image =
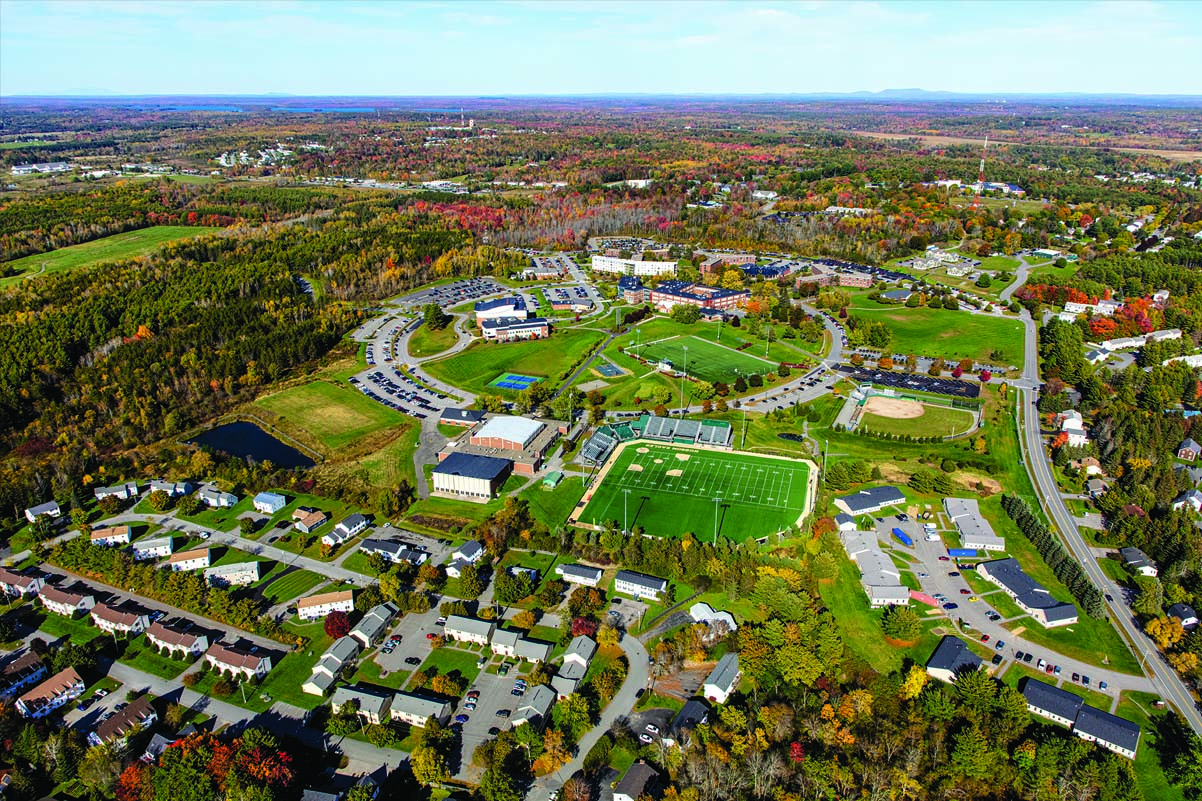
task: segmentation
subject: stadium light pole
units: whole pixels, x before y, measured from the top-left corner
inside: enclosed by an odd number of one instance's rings
[[[688,349],[687,345],[682,346],[684,354],[684,368],[682,372],[680,383],[680,407],[682,410],[682,417],[684,408],[683,395],[683,389],[686,373],[687,375],[687,353]]]
[[[719,496],[712,499],[715,504],[714,529],[713,544],[716,545],[716,540],[718,532],[718,517],[721,499]]]
[[[630,489],[628,488],[623,488],[624,500],[623,504],[624,510],[624,521],[623,534],[625,535],[628,530],[628,500]]]

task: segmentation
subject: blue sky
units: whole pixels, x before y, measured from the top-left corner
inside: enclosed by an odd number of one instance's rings
[[[446,2],[157,2],[150,0],[99,2],[0,0],[0,94],[218,94],[409,95],[834,92],[907,88],[969,92],[1107,92],[1202,94],[1202,3],[1184,0],[1155,3],[1117,2],[788,2]]]

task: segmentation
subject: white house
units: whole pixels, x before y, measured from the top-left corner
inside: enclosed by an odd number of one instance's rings
[[[542,663],[548,659],[552,648],[551,644],[525,638],[520,632],[503,630],[496,630],[491,639],[491,648],[493,653],[502,656],[515,658],[534,663]]]
[[[1197,489],[1190,489],[1173,500],[1172,507],[1175,511],[1187,508],[1196,513],[1202,511],[1202,492]]]
[[[620,570],[616,574],[612,590],[616,593],[629,595],[641,599],[645,598],[658,602],[661,593],[666,592],[668,585],[668,581],[661,578],[650,576],[627,570]]]
[[[149,488],[149,492],[163,492],[172,498],[182,496],[188,494],[191,488],[186,482],[171,482],[160,480],[151,480]]]
[[[351,686],[345,686],[337,688],[331,700],[331,708],[336,713],[340,712],[343,708],[349,704],[354,708],[358,715],[371,724],[378,724],[390,720],[390,710],[394,694],[374,689],[360,684]]]
[[[545,685],[539,685],[534,687],[523,699],[510,719],[510,725],[513,730],[525,723],[541,729],[549,719],[552,707],[558,699],[556,691]]]
[[[276,493],[266,492],[259,492],[253,500],[253,506],[256,511],[268,515],[275,514],[283,509],[287,504],[287,499],[282,495]]]
[[[392,719],[402,721],[412,726],[424,727],[428,720],[432,718],[444,724],[450,718],[451,708],[450,704],[446,701],[408,692],[399,692],[394,695],[390,710]]]
[[[239,498],[231,493],[224,492],[216,489],[207,488],[201,490],[198,494],[199,500],[207,506],[211,508],[231,508],[237,504]]]
[[[712,703],[724,704],[737,687],[742,675],[738,662],[738,655],[734,653],[728,653],[722,657],[706,679],[702,687],[702,695]]]
[[[603,576],[603,571],[599,568],[578,564],[558,564],[554,570],[555,574],[569,583],[590,587],[596,587]]]
[[[24,514],[29,523],[36,523],[37,519],[44,515],[54,519],[60,518],[62,514],[61,509],[56,501],[50,501],[25,509]]]
[[[71,617],[78,612],[89,612],[96,604],[94,596],[87,594],[65,590],[49,585],[45,585],[40,592],[40,599],[47,610],[63,616]]]
[[[369,610],[354,628],[349,632],[349,636],[357,640],[365,649],[371,647],[387,630],[389,625],[399,610],[393,603],[382,603]]]
[[[98,603],[91,609],[91,617],[98,628],[108,634],[119,634],[127,636],[135,636],[143,632],[151,623],[146,615],[124,610],[102,603]]]
[[[0,589],[8,596],[15,597],[34,596],[39,594],[45,584],[40,576],[31,576],[20,573],[8,568],[0,567]]]
[[[298,616],[303,620],[314,620],[324,618],[332,612],[339,611],[350,613],[354,608],[353,590],[343,590],[315,595],[300,599],[296,604]]]
[[[208,637],[202,630],[194,627],[185,629],[155,621],[146,630],[147,640],[158,650],[166,649],[174,656],[184,656],[195,659],[201,656],[209,647]]]
[[[469,642],[488,646],[495,629],[495,623],[488,621],[456,615],[450,615],[444,627],[444,636],[459,642]]]
[[[30,690],[17,700],[15,707],[22,716],[33,719],[38,719],[46,716],[56,709],[79,697],[85,689],[85,684],[74,668],[68,667]]]
[[[1061,413],[1061,432],[1067,435],[1067,445],[1074,447],[1083,447],[1089,443],[1088,433],[1081,414],[1075,410],[1069,410]]]
[[[219,642],[212,645],[205,654],[205,660],[215,670],[249,679],[260,679],[270,672],[272,665],[270,656],[256,648],[252,650]]]
[[[367,528],[369,521],[364,515],[356,513],[350,515],[346,518],[335,525],[335,531],[340,532],[347,538],[352,538]]]
[[[485,551],[484,547],[480,542],[473,540],[469,540],[462,545],[455,551],[451,554],[451,561],[456,561],[473,564],[481,559]]]
[[[336,548],[353,539],[353,535],[350,534],[336,526],[332,530],[321,537],[321,543],[330,548]]]
[[[90,536],[90,543],[93,545],[107,547],[129,544],[130,540],[130,527],[126,525],[112,527],[100,528],[93,530]]]
[[[106,487],[99,487],[94,489],[94,496],[97,501],[102,500],[107,497],[113,497],[123,500],[127,500],[137,497],[139,493],[137,482],[122,482],[124,483]]]
[[[169,564],[172,571],[179,572],[208,568],[211,563],[211,556],[209,547],[207,547],[172,554],[169,559]]]
[[[213,586],[243,586],[252,584],[261,578],[261,563],[257,560],[216,566],[206,569],[204,573],[207,582]]]
[[[966,641],[952,635],[945,635],[925,665],[926,672],[932,677],[948,683],[953,683],[961,672],[979,670],[983,660],[970,650]]]
[[[302,685],[302,691],[308,694],[322,696],[332,687],[347,665],[357,658],[361,651],[360,642],[357,638],[348,635],[338,639],[327,649],[312,670],[310,678]]]
[[[133,558],[137,561],[166,558],[172,554],[173,548],[173,538],[169,536],[159,538],[139,540],[133,543],[131,549]]]

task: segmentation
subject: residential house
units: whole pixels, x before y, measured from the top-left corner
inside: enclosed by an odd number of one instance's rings
[[[369,522],[367,517],[361,514],[356,513],[350,515],[335,526],[335,531],[341,533],[348,539],[354,537],[367,528]]]
[[[94,489],[94,496],[97,501],[102,500],[107,497],[114,497],[120,500],[127,500],[138,497],[139,489],[136,482],[122,482],[124,483],[106,487],[99,487]]]
[[[131,551],[133,558],[137,561],[166,558],[172,554],[174,541],[170,535],[165,537],[139,540],[132,544]]]
[[[388,602],[376,606],[369,610],[354,628],[349,632],[349,636],[357,640],[365,650],[369,648],[386,633],[389,625],[399,611],[398,607]]]
[[[669,727],[669,734],[675,744],[681,742],[696,726],[705,724],[708,720],[709,707],[700,698],[692,698],[685,702],[681,710],[675,717]]]
[[[50,501],[25,509],[24,515],[30,524],[36,523],[38,518],[42,516],[47,516],[53,519],[61,518],[62,512],[57,502]]]
[[[284,509],[287,504],[287,498],[280,494],[269,492],[260,492],[253,498],[253,507],[257,512],[267,515],[272,515]]]
[[[161,480],[151,480],[149,488],[149,492],[163,492],[172,498],[180,497],[189,493],[192,489],[187,482],[169,482]]]
[[[660,594],[665,592],[668,587],[668,580],[627,570],[619,570],[616,575],[613,586],[613,592],[632,596],[638,599],[660,600]]]
[[[176,738],[167,737],[161,734],[156,733],[152,737],[140,759],[144,763],[151,764],[155,764],[164,751],[176,741]]]
[[[359,640],[348,635],[336,640],[324,653],[313,669],[310,678],[302,686],[302,691],[308,694],[321,696],[328,692],[345,668],[360,655],[361,645]]]
[[[89,743],[96,746],[106,743],[123,743],[135,729],[144,729],[154,724],[158,719],[157,714],[146,696],[139,696],[110,718],[101,722],[88,736]]]
[[[558,564],[554,570],[555,574],[568,583],[591,587],[596,587],[604,574],[601,569],[580,564]]]
[[[450,615],[444,627],[444,636],[459,642],[469,642],[484,645],[488,645],[495,629],[495,622],[482,620],[458,615]]]
[[[1199,619],[1194,608],[1184,603],[1176,603],[1168,607],[1167,612],[1168,616],[1179,620],[1184,630],[1191,631],[1199,626]]]
[[[484,546],[480,542],[473,540],[469,540],[462,545],[455,551],[451,555],[450,563],[474,564],[482,558],[485,552]]]
[[[96,604],[94,596],[88,593],[62,589],[51,585],[47,585],[42,588],[39,596],[44,607],[49,611],[63,616],[72,617],[78,612],[88,613]]]
[[[835,516],[834,520],[838,531],[842,532],[851,531],[855,531],[858,527],[855,518],[849,514],[841,512]]]
[[[98,603],[91,610],[91,617],[98,628],[110,635],[120,634],[128,637],[140,634],[146,630],[150,623],[147,615],[128,610],[124,610],[104,603]]]
[[[1061,433],[1066,436],[1066,444],[1071,447],[1085,447],[1089,442],[1088,433],[1084,423],[1082,415],[1078,411],[1069,409],[1058,415]]]
[[[341,523],[321,537],[321,543],[325,546],[332,549],[338,547],[347,542],[351,541],[354,537],[343,529],[339,527]]]
[[[1197,460],[1199,456],[1202,456],[1202,446],[1191,438],[1187,438],[1179,446],[1177,450],[1177,458],[1186,461],[1193,462]]]
[[[1187,476],[1189,483],[1195,487],[1199,486],[1202,482],[1202,467],[1195,467],[1178,463],[1173,466],[1174,473],[1180,472]]]
[[[44,717],[62,706],[79,697],[86,687],[82,679],[73,667],[68,667],[28,691],[16,701],[15,707],[20,714],[26,718],[37,719]]]
[[[353,590],[344,590],[340,591],[329,592],[300,599],[296,604],[298,616],[303,620],[315,620],[324,618],[332,612],[339,611],[349,613],[354,610],[354,603]]]
[[[570,643],[563,657],[563,662],[558,669],[556,675],[551,678],[551,685],[556,691],[560,699],[564,698],[576,692],[588,671],[591,661],[597,650],[597,643],[590,637],[583,635],[578,635]]]
[[[8,568],[0,567],[0,589],[8,596],[17,598],[38,595],[44,586],[44,580],[39,576],[32,576],[23,574]]]
[[[1092,456],[1086,456],[1081,459],[1070,462],[1070,467],[1076,470],[1082,471],[1089,476],[1103,476],[1104,472],[1098,459]]]
[[[1066,726],[1072,726],[1083,704],[1083,700],[1080,696],[1044,682],[1028,678],[1021,691],[1027,703],[1028,711],[1035,714]]]
[[[697,623],[703,623],[719,634],[724,634],[738,630],[738,624],[730,612],[716,610],[706,602],[699,602],[692,605],[689,610],[690,618]]]
[[[982,666],[982,659],[970,650],[966,641],[953,635],[947,635],[942,638],[926,664],[926,672],[932,677],[948,683],[953,682],[960,673],[976,671]]]
[[[1120,556],[1123,564],[1140,576],[1154,577],[1158,576],[1158,569],[1154,562],[1140,549],[1133,547],[1125,547],[1120,549]]]
[[[653,796],[659,781],[659,774],[652,768],[641,760],[631,766],[613,789],[613,801],[639,801],[644,798]]]
[[[397,692],[393,698],[391,706],[391,717],[395,720],[400,720],[412,726],[424,728],[428,720],[432,718],[444,725],[449,719],[453,708],[447,701],[409,692]]]
[[[558,698],[557,692],[545,685],[537,685],[524,697],[510,719],[510,727],[515,730],[519,725],[527,724],[541,729],[550,718],[551,710]]]
[[[1086,489],[1089,496],[1095,499],[1100,497],[1107,491],[1107,487],[1104,481],[1099,478],[1091,478],[1086,483]]]
[[[553,648],[551,644],[525,638],[519,631],[496,630],[491,639],[491,648],[493,653],[501,656],[510,657],[533,663],[541,663],[547,661]]]
[[[1078,620],[1077,609],[1073,604],[1059,601],[1053,598],[1047,589],[1029,577],[1013,557],[980,563],[977,568],[978,574],[1001,588],[1028,614],[1038,623],[1047,628],[1073,624]]]
[[[1136,724],[1114,715],[1084,704],[1079,711],[1073,727],[1073,733],[1082,739],[1092,742],[1130,759],[1135,758],[1142,729]]]
[[[198,494],[199,500],[207,506],[211,508],[231,508],[237,504],[238,498],[234,494],[211,488],[204,488]]]
[[[318,528],[328,522],[329,518],[322,510],[310,509],[308,510],[298,510],[293,514],[294,528],[306,534],[311,534]]]
[[[48,673],[47,667],[41,658],[31,650],[21,649],[0,666],[0,701],[7,704],[25,688],[45,678]]]
[[[870,488],[836,499],[835,505],[847,514],[854,516],[860,516],[874,513],[888,507],[905,504],[905,496],[898,488],[891,486],[880,486]]]
[[[205,660],[214,670],[246,679],[261,679],[269,673],[272,667],[271,657],[254,645],[249,648],[217,642],[213,644],[205,653]]]
[[[93,530],[90,536],[90,544],[97,546],[109,547],[129,544],[131,539],[130,532],[130,527],[126,525],[112,527],[100,528]]]
[[[386,540],[369,538],[362,541],[358,550],[365,555],[378,554],[390,563],[396,564],[407,562],[416,566],[422,565],[430,558],[430,554],[426,551],[408,543],[395,540]]]
[[[1190,489],[1183,493],[1173,500],[1171,507],[1176,510],[1189,509],[1195,513],[1202,512],[1202,491],[1195,489]]]
[[[737,688],[742,675],[739,665],[737,653],[727,653],[722,657],[706,679],[702,686],[702,695],[712,703],[724,704],[729,697]]]
[[[175,658],[184,657],[195,659],[203,655],[209,646],[207,634],[201,630],[193,627],[187,629],[157,621],[149,626],[146,631],[147,640],[157,649],[161,651],[165,649]]]
[[[208,568],[211,563],[210,549],[206,547],[172,554],[168,562],[172,571],[177,572]]]
[[[379,724],[390,720],[390,710],[393,699],[393,693],[382,691],[360,684],[338,687],[333,694],[331,701],[332,710],[336,713],[341,711],[349,703],[363,719],[372,724]]]
[[[261,578],[261,561],[248,561],[215,566],[207,569],[203,573],[209,585],[222,587],[251,585]]]

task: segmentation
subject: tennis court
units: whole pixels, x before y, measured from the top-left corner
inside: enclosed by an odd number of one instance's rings
[[[699,379],[712,382],[734,383],[740,375],[745,378],[752,374],[764,374],[775,370],[777,365],[761,358],[692,336],[684,336],[660,341],[636,349],[637,354],[653,363],[668,362],[672,368]]]
[[[707,540],[718,534],[735,541],[764,537],[797,523],[809,509],[811,466],[808,462],[767,458],[751,454],[681,448],[638,441],[625,444],[611,462],[608,471],[588,497],[588,501],[578,518],[580,522],[602,525],[613,519],[621,527],[642,526],[648,534],[659,536],[679,536],[689,532]]]
[[[624,374],[624,371],[611,363],[603,360],[598,360],[593,368],[602,376],[608,378],[618,377]]]
[[[503,373],[487,385],[494,387],[508,389],[518,391],[524,390],[543,379],[537,377],[511,373]]]

